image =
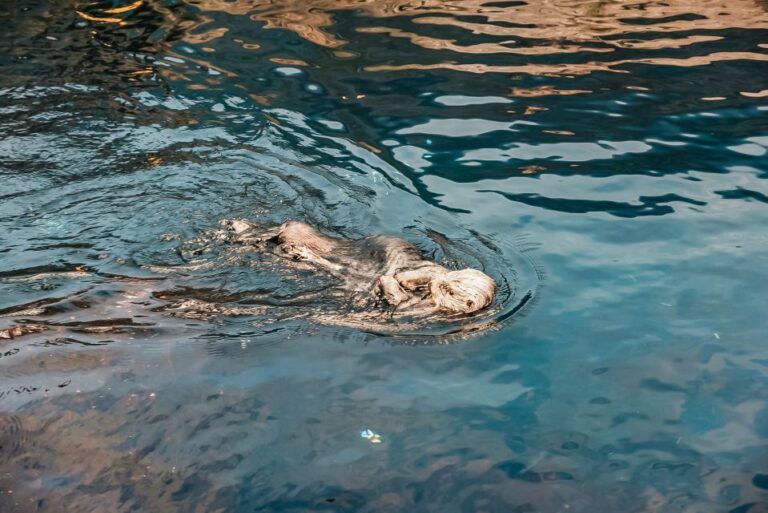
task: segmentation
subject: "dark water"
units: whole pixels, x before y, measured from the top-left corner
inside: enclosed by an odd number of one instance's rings
[[[768,510],[768,6],[764,0],[701,1],[531,0],[526,1],[152,0],[94,2],[5,0],[0,7],[0,328],[21,327],[0,342],[0,512],[158,512],[764,512]],[[285,275],[261,268],[252,254],[233,255],[215,236],[220,220],[242,217],[270,224],[298,218],[340,237],[387,233],[406,237],[436,259],[479,266],[510,284],[510,306],[530,291],[535,299],[500,325],[470,339],[397,339],[278,313],[308,288],[323,286],[312,274]],[[169,297],[196,298],[215,304],[273,308],[270,314],[184,319],[163,311]],[[380,434],[381,444],[360,436],[365,428]],[[307,312],[323,306],[298,302]]]

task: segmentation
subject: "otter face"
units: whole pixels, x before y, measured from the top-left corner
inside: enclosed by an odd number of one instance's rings
[[[483,309],[492,303],[495,293],[495,283],[492,278],[477,270],[471,269],[456,270],[435,276],[430,283],[430,290],[432,299],[438,308],[456,313],[471,313]]]

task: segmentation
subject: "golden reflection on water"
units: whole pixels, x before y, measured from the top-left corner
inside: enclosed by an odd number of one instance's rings
[[[100,22],[105,23],[114,23],[122,25],[126,23],[120,18],[103,17],[95,16],[86,13],[81,11],[76,10],[75,12],[82,18],[88,21]]]
[[[421,64],[383,65],[367,66],[365,71],[383,71],[428,70],[445,69],[473,73],[517,73],[547,76],[568,75],[582,75],[591,73],[595,71],[608,71],[622,73],[628,72],[615,67],[631,64],[648,64],[685,67],[701,66],[723,61],[743,60],[768,61],[768,55],[752,52],[717,52],[707,55],[684,58],[659,58],[627,59],[608,62],[590,62],[583,64],[527,65],[496,65],[474,64],[439,63],[425,65]]]
[[[344,38],[333,30],[335,12],[352,10],[362,17],[375,19],[379,25],[356,28],[358,34],[382,34],[394,39],[405,39],[418,48],[456,53],[457,57],[471,55],[486,56],[495,55],[544,56],[578,54],[608,54],[620,49],[667,50],[704,44],[722,39],[722,35],[689,33],[724,29],[768,27],[768,16],[765,3],[752,0],[707,0],[695,3],[685,0],[631,2],[619,0],[546,0],[514,3],[504,6],[490,0],[397,0],[361,2],[357,0],[285,0],[265,2],[258,0],[194,0],[194,4],[203,10],[250,16],[252,20],[264,23],[265,28],[291,30],[306,40],[326,48],[355,47],[359,42]],[[634,63],[686,66],[698,66],[720,61],[739,59],[765,60],[765,55],[755,52],[719,52],[703,56],[624,59],[556,64],[503,64],[449,60],[427,63],[371,63],[363,68],[368,71],[383,71],[443,69],[475,73],[587,74],[597,70],[617,71],[616,66]],[[455,39],[462,30],[469,39],[477,40],[479,35],[501,39],[473,43]],[[412,29],[388,26],[387,20],[406,17]],[[453,37],[434,36],[436,26],[451,28]],[[419,25],[429,30],[419,34]]]
[[[706,0],[693,3],[686,0],[631,2],[616,0],[547,0],[533,1],[519,5],[500,7],[490,0],[460,0],[376,1],[360,2],[356,0],[285,0],[266,2],[259,0],[193,0],[202,10],[221,11],[237,15],[250,14],[252,19],[266,22],[266,27],[288,29],[317,44],[332,47],[346,43],[325,29],[333,25],[332,12],[347,10],[360,11],[364,16],[380,19],[401,16],[411,16],[417,24],[451,25],[469,30],[476,34],[534,38],[543,40],[602,41],[605,36],[649,32],[674,32],[705,29],[765,27],[768,22],[765,4],[751,0]],[[656,19],[659,23],[638,25],[630,24],[633,18]],[[478,16],[484,18],[484,22],[461,21],[458,17]]]
[[[144,4],[144,0],[137,0],[124,6],[109,8],[99,8],[101,4],[95,3],[87,4],[82,9],[84,10],[75,10],[76,14],[85,20],[89,21],[105,23],[114,23],[120,25],[124,25],[127,23],[121,18],[117,17],[103,16],[105,15],[126,14],[139,8]],[[95,8],[95,15],[84,11],[88,8]]]
[[[260,28],[288,30],[319,47],[331,49],[338,59],[358,59],[357,69],[369,72],[446,70],[474,74],[501,73],[559,77],[585,75],[596,72],[628,73],[627,65],[646,64],[683,67],[704,66],[717,62],[738,60],[767,61],[766,44],[743,48],[723,30],[768,28],[767,4],[756,0],[705,0],[694,4],[686,0],[651,1],[594,0],[546,0],[502,3],[491,0],[371,0],[188,0],[180,6],[190,6],[195,14],[187,16],[157,0],[125,0],[123,6],[101,0],[74,4],[77,17],[106,29],[145,39],[144,48],[152,53],[155,49],[179,61],[171,66],[144,65],[133,75],[154,73],[168,79],[188,82],[188,88],[201,91],[220,78],[206,76],[200,81],[191,76],[209,69],[225,77],[237,77],[237,71],[204,55],[216,52],[217,41],[232,40],[248,51],[270,50],[254,37],[233,36],[243,21],[253,20],[254,32]],[[282,47],[280,55],[270,55],[268,60],[277,64],[312,67],[312,60]],[[512,96],[535,96],[588,93],[580,90],[514,90]],[[354,29],[341,30],[337,23],[343,13],[357,17]],[[180,53],[172,41],[194,45],[205,54]],[[763,96],[764,90],[744,91],[745,96]],[[220,14],[236,15],[239,20],[228,20]],[[111,48],[112,40],[108,38],[100,43]]]
[[[229,27],[220,27],[197,33],[189,33],[185,34],[184,39],[187,42],[193,44],[204,44],[216,39],[220,38],[226,35],[229,31]]]
[[[135,9],[139,8],[143,4],[144,0],[138,0],[134,2],[124,6],[113,8],[107,9],[102,12],[109,14],[118,14],[128,12]]]
[[[552,86],[539,86],[541,87],[529,88],[512,88],[509,96],[528,97],[534,97],[558,95],[566,95],[587,94],[593,92],[589,90],[574,90],[556,89]]]

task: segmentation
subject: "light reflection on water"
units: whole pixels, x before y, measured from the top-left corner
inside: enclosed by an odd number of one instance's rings
[[[768,16],[764,2],[475,1],[439,2],[73,1],[11,0],[0,6],[5,31],[0,38],[0,243],[0,331],[0,364],[0,511],[617,511],[756,512],[768,508],[768,407],[765,340],[768,123]],[[227,304],[277,303],[319,282],[266,272],[204,236],[232,217],[274,223],[299,218],[337,236],[402,235],[436,258],[474,261],[536,295],[536,301],[507,322],[472,339],[442,344],[409,343],[352,329],[318,325],[298,316],[181,318],[165,313],[165,295],[181,293]],[[359,437],[364,428],[382,435],[381,445]],[[193,241],[202,248],[198,256],[186,250]]]

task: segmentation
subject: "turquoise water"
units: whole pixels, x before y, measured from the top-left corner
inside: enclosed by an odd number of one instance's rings
[[[6,0],[0,8],[0,330],[21,327],[0,341],[0,512],[173,512],[768,512],[768,181],[768,5],[762,0],[709,1],[371,1],[146,0],[97,2]],[[436,260],[478,266],[509,285],[501,306],[512,315],[474,337],[392,336],[314,322],[301,315],[324,306],[295,298],[324,284],[320,276],[269,272],[215,237],[221,220],[246,217],[267,224],[298,218],[329,234],[352,238],[385,233],[406,237]],[[215,304],[270,307],[270,315],[183,318],[167,310],[169,298],[196,298]]]

